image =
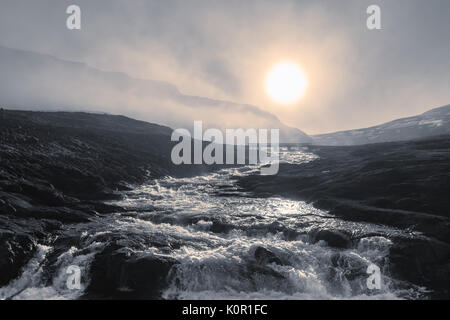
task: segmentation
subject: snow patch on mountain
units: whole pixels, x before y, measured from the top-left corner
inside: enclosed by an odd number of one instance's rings
[[[313,136],[314,144],[321,145],[357,145],[361,144],[385,142],[407,140],[423,138],[440,135],[450,134],[450,105],[436,108],[416,116],[398,119],[387,123],[372,127],[354,130],[342,131],[333,133],[317,135]]]

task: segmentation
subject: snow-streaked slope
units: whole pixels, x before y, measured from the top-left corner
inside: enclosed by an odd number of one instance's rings
[[[314,143],[320,145],[355,145],[373,143],[407,140],[416,139],[439,135],[450,134],[450,105],[436,108],[417,116],[398,119],[387,123],[372,127],[360,129],[336,132],[335,133],[323,134],[313,136]]]

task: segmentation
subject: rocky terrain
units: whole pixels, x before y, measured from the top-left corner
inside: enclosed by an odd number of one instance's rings
[[[57,113],[2,110],[0,114],[0,286],[7,284],[10,280],[18,276],[21,267],[30,259],[38,242],[45,243],[46,239],[62,226],[73,223],[87,222],[101,214],[123,210],[119,207],[103,204],[103,200],[115,199],[119,197],[118,191],[129,190],[135,185],[156,178],[167,175],[180,176],[201,173],[205,168],[198,166],[174,166],[170,160],[171,143],[170,139],[171,129],[161,126],[135,120],[121,116],[98,114],[55,112]]]
[[[394,243],[390,257],[392,270],[398,277],[417,284],[440,290],[448,298],[450,285],[450,136],[442,136],[423,140],[342,147],[308,146],[304,148],[320,157],[318,160],[302,165],[281,164],[279,172],[276,176],[266,176],[254,175],[240,178],[239,184],[245,191],[250,191],[259,196],[280,195],[290,198],[305,200],[312,203],[317,207],[328,210],[332,214],[347,220],[368,222],[396,227],[408,230],[412,233],[422,233],[425,238],[408,241],[401,239],[392,239]]]
[[[170,140],[171,128],[114,115],[58,112],[34,112],[2,110],[0,114],[0,273],[1,297],[12,299],[33,286],[23,272],[25,264],[29,270],[41,266],[42,274],[36,271],[40,286],[57,288],[59,294],[65,290],[59,274],[65,275],[66,264],[91,261],[88,286],[80,298],[108,298],[159,299],[163,288],[168,288],[167,276],[192,266],[178,259],[151,255],[149,249],[171,254],[187,243],[194,247],[207,241],[202,233],[193,237],[192,228],[208,229],[215,245],[218,236],[223,235],[228,243],[228,232],[234,228],[248,230],[249,235],[282,232],[287,242],[305,235],[275,221],[270,223],[272,212],[291,199],[305,200],[341,219],[399,228],[401,233],[386,234],[388,228],[379,228],[383,233],[359,231],[366,237],[381,236],[392,241],[388,263],[380,261],[397,280],[406,282],[432,290],[431,297],[450,298],[450,198],[450,136],[443,136],[422,140],[346,147],[302,146],[303,150],[319,156],[317,160],[300,164],[281,163],[277,176],[237,176],[239,189],[232,181],[222,180],[211,191],[220,195],[205,197],[205,183],[200,176],[192,180],[175,179],[164,182],[169,186],[153,185],[140,193],[138,186],[168,175],[179,178],[196,176],[218,169],[212,166],[174,166],[169,158],[173,144]],[[355,288],[365,281],[365,262],[354,260],[355,238],[329,219],[318,216],[321,225],[305,229],[307,246],[322,241],[326,242],[329,250],[338,250],[331,256],[332,270],[344,269],[356,277]],[[274,287],[289,280],[269,268],[268,264],[285,265],[289,259],[299,259],[300,253],[285,255],[279,250],[262,246],[239,252],[249,262],[243,266],[243,282],[253,289],[252,277],[273,280]],[[231,198],[239,204],[251,203],[251,208],[259,208],[259,221],[246,225],[248,217],[243,213],[244,225],[236,224],[239,213],[248,206],[226,207]],[[126,190],[132,190],[130,206],[105,204],[105,200],[120,199]],[[282,196],[273,207],[261,200],[274,195]],[[40,261],[34,262],[43,245],[50,248]],[[328,255],[322,255],[324,260],[318,267],[327,269]],[[221,280],[214,272],[209,279]],[[161,207],[153,208],[149,203],[159,203]],[[292,218],[293,225],[304,223]]]

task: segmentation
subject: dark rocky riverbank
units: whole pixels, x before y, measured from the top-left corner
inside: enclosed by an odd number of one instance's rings
[[[305,200],[312,203],[319,208],[327,210],[332,214],[348,220],[366,222],[387,225],[425,234],[422,240],[408,241],[401,239],[391,239],[395,242],[390,254],[391,271],[398,277],[419,285],[424,285],[437,290],[447,297],[450,287],[450,137],[444,136],[425,140],[344,147],[309,146],[307,150],[318,155],[320,159],[306,164],[294,165],[281,163],[279,173],[275,176],[265,176],[255,175],[243,177],[237,182],[242,188],[259,196],[280,195],[290,198]]]
[[[199,174],[206,168],[199,166],[174,166],[170,160],[170,152],[173,144],[170,140],[171,130],[170,128],[118,116],[102,114],[72,113],[61,112],[51,113],[2,110],[0,116],[0,286],[5,285],[12,279],[18,276],[21,268],[32,256],[37,243],[45,243],[61,226],[73,223],[86,222],[100,214],[124,211],[119,207],[105,204],[101,201],[119,198],[118,191],[129,190],[135,185],[167,175],[175,176]]]

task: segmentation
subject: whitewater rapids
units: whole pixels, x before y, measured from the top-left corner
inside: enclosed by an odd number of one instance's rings
[[[424,289],[392,279],[389,273],[388,265],[391,242],[388,238],[393,235],[409,236],[404,231],[379,225],[349,222],[337,218],[304,202],[277,197],[258,198],[237,188],[235,178],[258,171],[258,166],[246,166],[240,168],[226,169],[206,175],[183,179],[167,177],[125,193],[123,200],[113,203],[128,209],[126,213],[115,213],[96,217],[93,222],[67,226],[57,237],[61,239],[76,239],[71,246],[57,252],[52,243],[40,244],[35,255],[24,268],[21,276],[0,289],[0,299],[76,299],[82,297],[91,280],[90,267],[96,256],[114,239],[125,246],[130,242],[141,242],[139,252],[133,248],[135,254],[168,257],[177,261],[167,276],[168,282],[161,295],[162,299],[409,299],[422,298],[425,293]],[[350,249],[333,248],[323,241],[313,243],[309,235],[316,229],[340,230],[352,235],[356,242]],[[281,151],[281,161],[292,163],[302,163],[315,160],[317,156],[299,149]],[[382,285],[380,290],[369,290],[366,285],[368,275],[364,272],[371,263],[381,267]],[[82,271],[81,289],[76,290],[68,289],[66,284],[67,276],[66,270],[69,265],[78,265]],[[259,265],[255,258],[255,251],[263,247],[281,262]]]

